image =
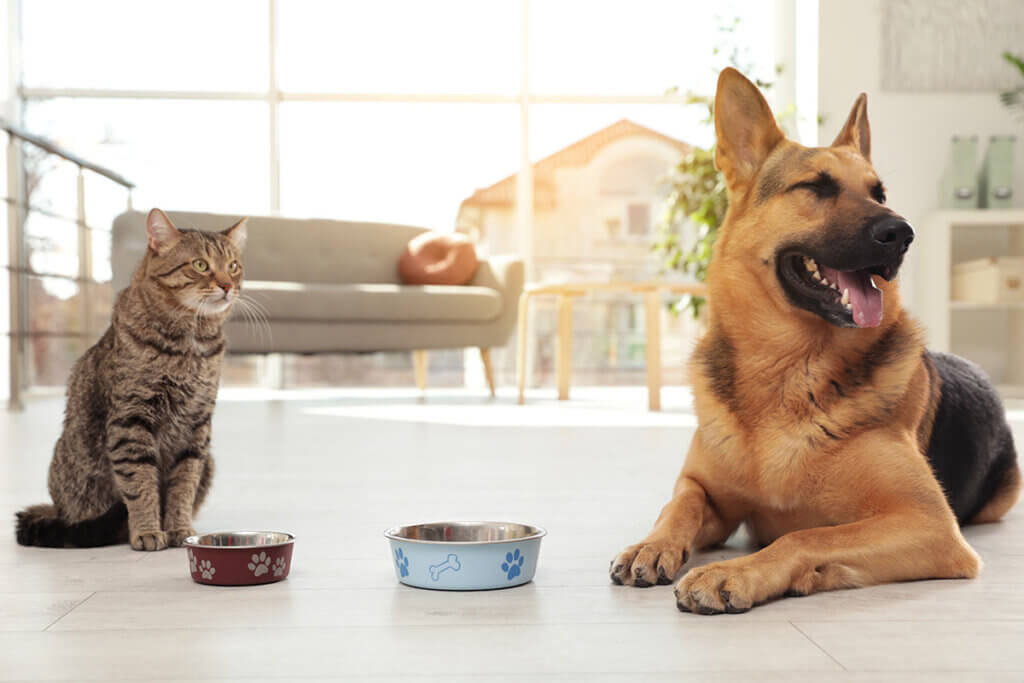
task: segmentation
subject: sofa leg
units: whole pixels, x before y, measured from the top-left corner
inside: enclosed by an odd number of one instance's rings
[[[285,386],[284,379],[284,355],[280,353],[271,353],[263,356],[263,366],[262,381],[265,388],[276,390],[283,390]]]
[[[427,385],[428,361],[426,350],[415,350],[413,353],[413,360],[416,384],[421,391],[425,391]]]
[[[492,399],[496,394],[495,383],[490,349],[481,347],[479,350],[482,362],[484,367],[485,375]]]

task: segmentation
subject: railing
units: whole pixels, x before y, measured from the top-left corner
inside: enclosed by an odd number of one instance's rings
[[[127,207],[131,209],[131,192],[135,185],[120,175],[104,167],[83,159],[51,142],[0,119],[0,129],[8,135],[7,158],[7,193],[5,199],[8,212],[8,271],[10,288],[10,396],[8,405],[11,410],[23,410],[27,368],[27,344],[30,337],[50,336],[57,333],[46,331],[31,331],[28,319],[28,277],[56,278],[73,281],[79,285],[83,330],[76,335],[93,338],[94,304],[89,286],[97,284],[93,274],[90,228],[86,217],[85,172],[91,172],[127,189]],[[37,272],[30,267],[26,245],[25,222],[30,213],[49,213],[45,210],[31,205],[26,192],[22,144],[28,144],[77,166],[77,195],[75,223],[77,227],[78,261],[78,276]],[[75,336],[75,333],[58,333],[64,336]]]

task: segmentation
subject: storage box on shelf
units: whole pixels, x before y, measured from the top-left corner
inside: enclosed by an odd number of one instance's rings
[[[986,257],[953,265],[952,289],[953,302],[984,304],[1003,304],[1024,302],[1024,258],[1016,257]]]
[[[917,274],[917,314],[927,328],[930,348],[955,353],[976,362],[985,369],[1006,396],[1024,397],[1024,209],[942,210],[932,215],[919,232]]]

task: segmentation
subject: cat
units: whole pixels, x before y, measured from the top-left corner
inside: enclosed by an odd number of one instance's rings
[[[246,218],[220,233],[177,229],[165,213],[154,208],[147,217],[148,248],[128,287],[117,296],[111,323],[102,338],[74,364],[69,380],[63,432],[56,445],[47,481],[53,504],[35,505],[17,513],[16,534],[18,544],[50,547],[91,547],[128,541],[133,549],[151,551],[179,545],[193,533],[192,519],[209,490],[215,466],[210,451],[211,423],[225,348],[223,324],[242,293],[242,250],[246,239]]]

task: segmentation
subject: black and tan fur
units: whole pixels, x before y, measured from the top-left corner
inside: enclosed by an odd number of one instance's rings
[[[69,381],[64,427],[52,458],[48,482],[53,504],[31,506],[17,515],[17,539],[20,544],[56,547],[88,547],[128,541],[136,550],[156,550],[179,545],[192,532],[192,518],[208,492],[214,468],[210,447],[211,423],[225,345],[222,324],[240,295],[242,279],[241,253],[246,233],[245,220],[218,234],[176,229],[164,213],[154,208],[147,220],[149,247],[130,284],[117,298],[110,328],[75,364]]]
[[[710,326],[690,362],[698,427],[673,494],[647,538],[621,552],[610,564],[613,582],[641,587],[673,581],[693,550],[725,541],[741,523],[764,548],[750,555],[693,568],[680,579],[674,591],[679,610],[704,614],[740,612],[777,597],[911,579],[975,577],[982,562],[960,533],[960,524],[998,521],[1019,497],[1021,478],[1010,430],[996,392],[978,368],[956,357],[925,351],[919,326],[901,307],[896,274],[914,234],[908,223],[886,206],[884,189],[870,162],[870,135],[864,94],[858,99],[842,131],[830,148],[806,148],[785,138],[758,89],[734,69],[721,73],[715,102],[716,162],[727,181],[730,205],[709,271]],[[859,279],[878,306],[849,306],[820,279],[821,273]]]

